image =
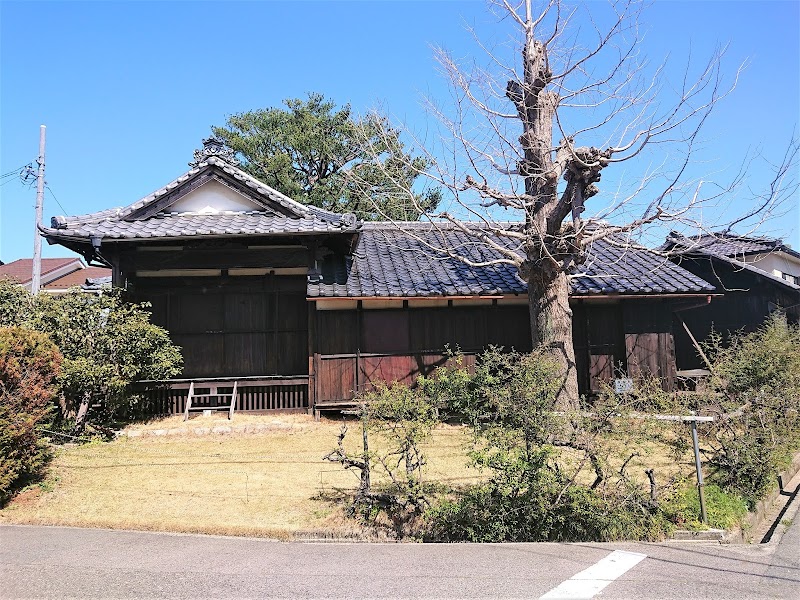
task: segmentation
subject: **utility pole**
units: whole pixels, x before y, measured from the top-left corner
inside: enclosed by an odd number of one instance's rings
[[[46,126],[41,124],[40,129],[39,154],[38,158],[37,189],[35,220],[34,241],[34,249],[32,271],[31,291],[34,295],[39,292],[41,284],[41,238],[39,228],[42,222],[44,190],[45,182],[45,144]]]

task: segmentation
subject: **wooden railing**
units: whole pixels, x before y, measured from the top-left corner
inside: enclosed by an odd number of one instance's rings
[[[194,382],[195,392],[199,394],[208,394],[213,387],[221,397],[210,396],[193,400],[192,405],[198,408],[206,406],[210,409],[230,401],[223,396],[232,392],[234,381],[238,382],[236,412],[247,412],[256,413],[280,411],[304,411],[309,409],[308,376],[266,376],[260,377],[225,378],[204,378],[140,382],[138,391],[143,397],[142,412],[153,415],[162,414],[179,414],[184,412],[191,382]]]

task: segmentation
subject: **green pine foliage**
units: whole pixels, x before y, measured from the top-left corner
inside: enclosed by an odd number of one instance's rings
[[[282,108],[275,107],[244,112],[229,117],[224,127],[212,127],[214,135],[218,137],[242,159],[242,169],[296,201],[339,213],[353,213],[362,220],[418,220],[421,211],[433,211],[440,202],[441,190],[433,188],[410,195],[408,191],[427,166],[423,158],[411,156],[404,147],[398,131],[387,126],[386,117],[373,114],[363,118],[354,115],[349,104],[339,108],[321,94],[313,93],[306,99],[286,99]],[[376,153],[380,167],[375,163]]]

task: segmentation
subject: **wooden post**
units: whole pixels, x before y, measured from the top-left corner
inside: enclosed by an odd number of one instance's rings
[[[316,303],[310,300],[308,303],[308,373],[307,396],[308,405],[307,409],[309,414],[313,414],[316,401],[316,376],[317,370],[316,359],[316,342],[317,318]]]
[[[194,391],[194,382],[191,382],[190,385],[184,413],[184,421],[187,421],[189,417],[189,413],[191,406],[192,399]]]
[[[233,416],[235,409],[237,399],[237,395],[238,381],[234,381],[234,384],[232,392],[231,403],[230,405],[228,419],[231,420]]]

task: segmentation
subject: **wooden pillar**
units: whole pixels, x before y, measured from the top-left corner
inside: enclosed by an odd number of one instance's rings
[[[308,410],[309,414],[313,414],[316,402],[317,390],[317,363],[316,344],[317,318],[316,303],[312,301],[308,301],[308,384],[307,388],[308,406]]]

